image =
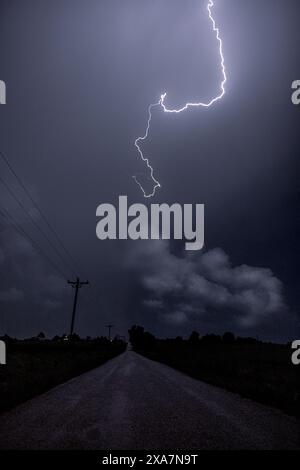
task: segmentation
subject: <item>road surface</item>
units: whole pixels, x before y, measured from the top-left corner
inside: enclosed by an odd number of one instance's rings
[[[31,400],[0,416],[0,449],[79,449],[144,450],[175,449],[179,450],[222,449],[271,449],[300,448],[300,432],[299,421],[275,410],[242,398],[236,395],[193,379],[164,365],[149,360],[131,351],[127,351],[120,356],[95,369],[65,383],[36,398]]]

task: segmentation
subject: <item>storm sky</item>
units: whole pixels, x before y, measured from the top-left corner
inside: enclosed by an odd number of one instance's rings
[[[299,31],[300,6],[298,0],[216,0],[213,12],[222,37],[228,79],[224,98],[210,109],[193,109],[176,116],[155,109],[149,138],[143,147],[162,186],[153,199],[144,199],[132,176],[146,171],[134,146],[134,140],[145,132],[148,105],[157,101],[162,93],[168,92],[168,105],[177,107],[188,101],[206,101],[217,94],[221,78],[218,44],[207,15],[207,0],[25,0],[0,0],[0,78],[7,84],[7,105],[0,107],[1,150],[7,157],[79,265],[73,270],[59,259],[49,244],[29,221],[2,183],[0,208],[5,208],[58,266],[68,280],[78,273],[83,280],[88,279],[92,286],[81,288],[75,330],[82,335],[103,335],[108,322],[116,325],[113,332],[124,336],[132,323],[141,324],[159,336],[186,335],[196,328],[202,334],[230,330],[237,334],[281,341],[296,338],[300,334],[299,303],[299,184],[298,141],[300,108],[291,104],[291,82],[300,78]],[[49,337],[69,331],[73,290],[45,258],[0,215],[0,332],[23,337],[44,331]],[[205,203],[205,251],[187,254],[180,243],[153,241],[99,241],[96,237],[96,207],[105,202],[117,204],[119,195],[127,195],[130,203]],[[18,196],[37,224],[57,243],[38,213],[2,160],[0,174]]]

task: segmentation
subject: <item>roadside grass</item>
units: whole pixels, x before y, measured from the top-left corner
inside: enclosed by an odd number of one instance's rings
[[[97,340],[59,341],[13,341],[7,345],[7,364],[0,366],[0,411],[8,410],[16,405],[47,391],[53,387],[85,372],[101,365],[110,359],[122,353],[126,348],[126,343],[119,341],[110,342],[104,339]]]
[[[300,417],[300,366],[293,365],[291,361],[291,348],[285,345],[272,344],[268,343],[244,344],[236,342],[232,344],[201,344],[201,341],[197,346],[191,345],[188,341],[162,340],[155,340],[155,346],[149,350],[136,349],[136,351],[153,360],[164,363],[195,378],[239,394],[244,397],[252,399],[256,401],[282,410],[288,414]]]

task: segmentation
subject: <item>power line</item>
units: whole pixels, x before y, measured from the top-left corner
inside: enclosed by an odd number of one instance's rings
[[[44,237],[60,259],[64,266],[65,262],[65,261],[61,254],[56,247],[52,242],[48,236],[44,231],[37,223],[20,200],[15,194],[14,192],[2,177],[0,177],[0,182],[2,183],[13,198],[18,204],[21,208],[27,217],[37,229]],[[74,275],[74,271],[73,268],[69,265],[71,264],[67,263],[69,267],[73,273]]]
[[[24,183],[13,167],[4,153],[0,150],[0,156],[16,179],[28,197],[33,205],[37,210],[40,214],[41,218],[42,218],[49,229],[54,235],[59,244],[65,253],[71,261],[73,265],[72,267],[73,274],[76,271],[73,269],[74,265],[78,271],[81,271],[80,267],[79,267],[77,262],[66,247],[57,232],[50,223],[47,218],[44,212],[41,208],[36,202],[31,195],[29,191],[26,187]]]
[[[67,277],[60,267],[58,267],[56,263],[52,261],[50,257],[46,254],[44,252],[37,242],[22,228],[16,220],[5,208],[1,207],[0,210],[1,216],[5,218],[8,222],[18,233],[29,241],[39,254],[43,256],[59,274],[61,276],[67,281]]]

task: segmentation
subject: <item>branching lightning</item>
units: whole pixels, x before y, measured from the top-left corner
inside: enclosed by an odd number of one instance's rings
[[[225,94],[225,85],[227,80],[225,62],[223,52],[223,45],[219,29],[216,25],[216,22],[213,16],[212,11],[214,4],[213,0],[209,0],[207,6],[208,15],[213,27],[213,32],[215,32],[217,40],[219,44],[219,49],[220,61],[222,76],[222,80],[220,84],[220,93],[207,102],[189,102],[179,109],[169,109],[165,103],[167,93],[162,94],[159,101],[153,104],[148,107],[148,118],[146,130],[144,135],[139,137],[135,141],[135,146],[137,149],[141,158],[146,164],[150,171],[150,176],[154,184],[153,190],[151,193],[147,194],[142,185],[138,180],[136,176],[132,176],[142,191],[145,198],[149,198],[155,196],[156,189],[161,188],[161,184],[154,176],[154,170],[150,163],[148,158],[144,156],[139,143],[145,141],[148,137],[150,129],[152,117],[152,110],[156,107],[161,107],[165,113],[174,113],[178,114],[186,110],[191,107],[203,107],[207,108],[212,106],[216,102],[222,99]]]

